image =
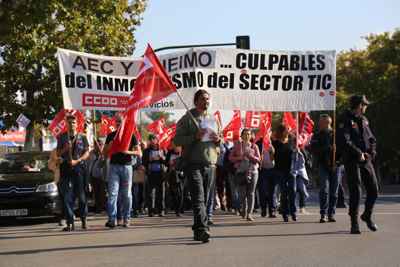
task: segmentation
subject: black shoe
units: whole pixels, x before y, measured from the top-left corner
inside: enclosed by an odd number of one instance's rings
[[[149,213],[148,215],[149,217],[153,217],[155,215],[153,213]]]
[[[358,223],[357,225],[353,225],[352,224],[350,233],[353,234],[361,234],[361,232],[359,228]]]
[[[116,227],[115,222],[107,221],[105,224],[105,226],[111,229],[115,228]]]
[[[178,212],[176,212],[176,217],[182,217],[182,215]]]
[[[293,221],[297,221],[297,217],[296,214],[292,214],[291,217]]]
[[[129,228],[130,223],[129,220],[127,220],[123,222],[122,227],[127,228]]]
[[[336,220],[333,215],[329,215],[328,218],[328,222],[336,222]]]
[[[277,218],[277,216],[275,212],[271,212],[271,214],[270,212],[268,217],[271,218]]]
[[[350,233],[353,234],[361,234],[361,231],[360,231],[357,217],[351,217],[351,228]]]
[[[261,217],[266,217],[267,213],[266,209],[262,209],[261,212]]]
[[[214,225],[214,223],[212,219],[208,219],[207,225],[210,225],[208,226]]]
[[[165,217],[165,212],[163,211],[159,213],[158,216],[161,217]]]
[[[288,216],[286,215],[281,216],[283,217],[284,222],[288,222],[289,220]]]
[[[74,225],[75,224],[66,224],[68,225],[61,230],[65,232],[70,232],[75,230]]]
[[[370,230],[375,232],[376,231],[378,230],[378,226],[372,221],[370,216],[367,216],[364,212],[360,217],[362,221],[364,221],[367,225],[367,226]]]
[[[325,215],[321,215],[320,222],[321,223],[326,223],[327,221],[326,216]]]
[[[87,223],[86,218],[84,218],[81,220],[82,224],[82,228],[83,230],[87,230]]]
[[[206,231],[197,231],[195,232],[194,233],[194,240],[196,241],[200,241],[204,243],[205,243],[209,242],[210,236],[210,234]]]

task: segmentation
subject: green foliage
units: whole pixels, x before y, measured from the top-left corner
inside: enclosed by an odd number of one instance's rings
[[[366,37],[368,44],[366,49],[357,51],[353,50],[347,51],[338,55],[337,64],[338,108],[338,112],[342,112],[346,108],[344,104],[349,96],[355,94],[365,94],[372,103],[367,110],[367,115],[378,141],[378,152],[379,160],[385,172],[392,172],[399,169],[400,163],[400,138],[397,136],[400,131],[400,115],[399,117],[400,105],[400,29],[396,29],[393,33],[373,34]]]
[[[141,16],[147,4],[145,0],[128,1],[118,0],[95,0],[91,1],[77,0],[60,1],[56,0],[0,0],[0,63],[0,114],[3,114],[6,127],[10,127],[15,124],[16,117],[22,112],[33,122],[46,124],[62,106],[62,100],[58,66],[55,55],[57,47],[97,54],[122,56],[131,55],[135,46],[134,31],[140,23]],[[17,91],[24,92],[27,98],[22,104],[16,101]]]

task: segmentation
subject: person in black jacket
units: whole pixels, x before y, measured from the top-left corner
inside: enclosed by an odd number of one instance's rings
[[[334,145],[333,142],[333,131],[331,126],[332,120],[328,114],[321,114],[319,121],[319,130],[313,137],[311,141],[311,146],[313,153],[316,157],[319,172],[320,184],[320,191],[319,195],[320,203],[320,223],[324,223],[328,220],[330,222],[336,222],[335,218],[334,218],[338,196],[338,188],[339,184],[338,177],[334,169],[333,154]]]
[[[367,99],[364,95],[355,95],[350,98],[350,109],[345,112],[339,123],[339,127],[337,135],[337,145],[341,155],[341,159],[344,164],[348,185],[350,198],[349,205],[349,213],[351,220],[351,234],[361,234],[358,222],[359,205],[361,197],[361,181],[366,189],[366,199],[364,212],[360,217],[367,225],[370,230],[377,231],[378,227],[371,219],[374,205],[378,195],[378,188],[376,175],[373,166],[371,162],[374,158],[376,154],[376,140],[370,129],[368,121],[364,114],[369,103]]]
[[[295,202],[296,192],[296,178],[290,174],[292,160],[292,156],[293,150],[289,142],[289,137],[288,128],[284,124],[280,124],[277,128],[275,134],[276,140],[272,141],[272,145],[275,151],[275,164],[274,168],[277,179],[279,179],[281,194],[281,207],[282,215],[284,222],[288,222],[289,218],[289,215],[291,215],[293,221],[297,221],[297,217],[296,213],[297,211]]]
[[[148,213],[149,217],[152,217],[156,213],[162,218],[165,214],[165,183],[164,179],[165,171],[165,155],[163,150],[159,148],[159,141],[157,137],[153,135],[150,135],[149,138],[150,143],[148,148],[144,151],[143,156],[143,164],[146,169],[147,178],[146,191],[146,197],[147,201]],[[153,194],[153,190],[155,190],[155,200]],[[152,204],[155,203],[155,206]]]

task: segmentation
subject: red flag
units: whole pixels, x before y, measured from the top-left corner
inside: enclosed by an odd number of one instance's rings
[[[148,130],[156,135],[159,135],[163,133],[166,129],[165,122],[165,118],[161,117],[160,119],[156,120],[147,126],[147,128]]]
[[[108,153],[110,157],[111,155],[119,152],[123,152],[129,150],[129,148],[131,141],[132,137],[134,134],[136,130],[136,115],[138,110],[130,109],[129,111],[124,114],[121,124],[117,130],[116,134],[114,138],[110,149]]]
[[[241,117],[240,112],[239,110],[235,110],[232,119],[224,129],[223,132],[224,140],[229,141],[234,141],[239,140],[240,136],[241,122]]]
[[[85,118],[84,120],[84,115],[79,111],[75,110],[71,110],[61,109],[56,115],[54,119],[52,121],[48,128],[54,137],[56,137],[61,134],[67,131],[67,124],[65,119],[67,114],[70,114],[76,117],[77,123],[77,132],[83,132],[84,128]]]
[[[115,117],[111,118],[105,115],[102,115],[101,118],[100,134],[101,136],[105,136],[114,131],[117,129],[116,125],[116,121]]]
[[[287,126],[288,128],[289,133],[296,133],[297,123],[296,124],[296,119],[294,119],[291,112],[284,112],[283,117],[283,124]]]
[[[221,127],[222,129],[222,119],[220,111],[216,111],[213,115],[214,115],[214,117],[217,122],[220,128]]]
[[[258,131],[255,138],[255,141],[257,141],[262,138],[263,138],[263,147],[264,149],[268,149],[270,145],[271,130],[272,120],[272,113],[270,112],[265,112]]]
[[[139,109],[158,101],[164,98],[174,92],[176,92],[176,87],[171,81],[168,75],[159,61],[157,57],[149,44],[144,55],[144,59],[142,64],[140,68],[138,76],[135,82],[134,89],[132,93],[129,98],[128,105],[128,109]]]
[[[157,136],[159,141],[159,145],[160,149],[168,149],[169,145],[170,147],[171,142],[174,137],[176,133],[176,124],[174,124],[167,128],[165,128],[165,131]]]
[[[268,112],[258,112],[248,111],[246,112],[245,123],[245,128],[260,128],[263,120],[267,113]]]
[[[298,147],[302,148],[309,143],[312,137],[314,124],[308,113],[304,112],[300,112],[299,115],[299,135],[297,139],[297,143]]]
[[[160,100],[172,93],[176,92],[176,88],[169,78],[169,77],[150,46],[149,44],[145,53],[143,62],[140,68],[132,93],[129,98],[124,118],[118,130],[111,147],[109,155],[114,153],[121,152],[128,150],[130,143],[133,134],[137,134],[135,119],[138,109],[144,107]]]

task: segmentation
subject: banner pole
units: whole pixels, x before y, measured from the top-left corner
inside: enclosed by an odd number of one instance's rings
[[[189,108],[185,102],[184,101],[182,97],[178,91],[176,89],[176,92],[179,98],[187,111],[187,112],[194,123],[198,129],[200,129],[200,125],[199,127],[198,123],[191,112],[190,112]]]
[[[334,110],[333,113],[333,142],[332,159],[332,164],[333,168],[336,168],[336,110]]]

